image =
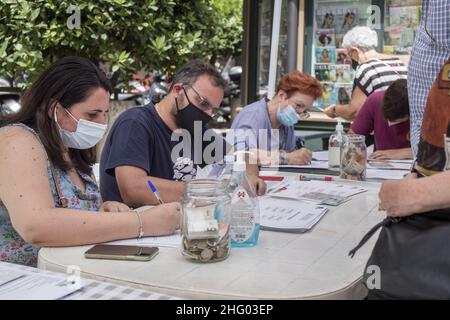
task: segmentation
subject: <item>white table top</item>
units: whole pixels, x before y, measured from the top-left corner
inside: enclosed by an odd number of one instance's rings
[[[378,211],[378,184],[364,183],[370,191],[354,196],[351,200],[337,207],[329,207],[330,211],[323,218],[310,232],[302,234],[261,231],[257,246],[249,248],[232,248],[229,258],[221,262],[206,264],[194,263],[183,257],[178,248],[160,247],[160,254],[149,262],[117,261],[85,259],[82,254],[92,246],[61,248],[42,248],[39,253],[39,268],[64,273],[68,265],[79,265],[83,277],[146,289],[163,294],[172,295],[188,299],[357,299],[364,298],[366,292],[360,281],[364,267],[378,236],[373,236],[369,242],[359,250],[353,259],[348,258],[348,251],[355,247],[366,232],[383,218],[383,214]]]

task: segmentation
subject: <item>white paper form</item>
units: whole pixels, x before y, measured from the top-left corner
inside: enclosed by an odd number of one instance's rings
[[[402,170],[393,170],[373,169],[367,169],[366,175],[367,179],[372,179],[393,180],[399,180],[404,178],[404,176],[410,173],[410,171]]]
[[[327,208],[309,203],[283,199],[275,201],[269,197],[262,197],[259,202],[260,210],[260,219],[261,229],[266,230],[293,232],[304,232],[312,228],[323,216],[328,210]]]
[[[68,276],[60,275],[50,275],[43,273],[26,271],[24,270],[15,270],[6,264],[2,264],[0,267],[0,274],[7,273],[20,273],[22,276],[0,286],[0,300],[55,300],[63,298],[81,289],[80,285],[71,285],[68,280]]]
[[[312,159],[318,161],[327,161],[328,163],[328,150],[324,151],[319,151],[313,152]]]
[[[328,169],[328,162],[326,161],[320,161],[312,160],[310,164],[306,165],[280,165],[262,166],[265,168],[272,168],[275,170],[277,170],[279,168],[300,168],[319,169]]]
[[[398,162],[390,161],[372,160],[368,160],[367,163],[367,169],[389,170],[400,170],[407,171],[411,170],[412,162]]]
[[[181,234],[178,229],[175,234],[168,236],[148,237],[144,237],[140,239],[135,239],[121,240],[110,242],[107,244],[120,245],[126,245],[145,246],[168,247],[176,248],[180,247],[181,243]]]
[[[1,268],[1,265],[0,268],[0,286],[16,279],[23,277],[25,275],[19,271],[11,269],[12,270],[5,268]]]
[[[286,185],[292,181],[298,180],[298,177],[294,176],[284,176],[282,180],[280,181],[278,181],[264,180],[266,184],[267,188],[267,193],[269,193]]]
[[[291,199],[304,199],[318,203],[325,203],[323,200],[327,197],[344,200],[354,195],[367,191],[367,189],[355,185],[343,184],[335,182],[315,181],[292,181],[285,189],[275,193],[271,193],[270,196],[275,197]],[[332,204],[331,202],[326,204]]]

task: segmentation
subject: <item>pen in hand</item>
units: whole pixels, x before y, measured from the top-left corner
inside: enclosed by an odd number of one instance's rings
[[[153,184],[150,180],[149,178],[148,180],[148,185],[155,196],[160,204],[163,204],[163,202],[158,192]]]

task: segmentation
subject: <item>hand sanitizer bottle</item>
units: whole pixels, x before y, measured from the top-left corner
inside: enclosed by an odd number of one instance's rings
[[[338,124],[336,126],[336,131],[331,135],[329,139],[328,152],[328,166],[329,170],[336,171],[340,171],[340,152],[341,146],[346,136],[343,129],[343,126],[340,120],[338,120]]]
[[[230,229],[231,243],[231,247],[248,247],[256,245],[259,235],[260,226],[259,221],[260,217],[259,208],[257,197],[253,187],[250,183],[246,171],[245,152],[236,152],[236,160],[233,167],[233,172],[230,185],[231,197],[230,211],[231,217]]]

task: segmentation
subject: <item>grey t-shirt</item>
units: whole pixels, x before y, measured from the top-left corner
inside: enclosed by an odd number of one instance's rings
[[[272,129],[267,107],[268,99],[264,98],[244,107],[234,120],[226,139],[229,144],[233,145],[236,150],[260,149],[273,151],[278,150],[285,150],[290,153],[296,149],[296,139],[293,126],[288,126],[281,125],[279,129]]]

